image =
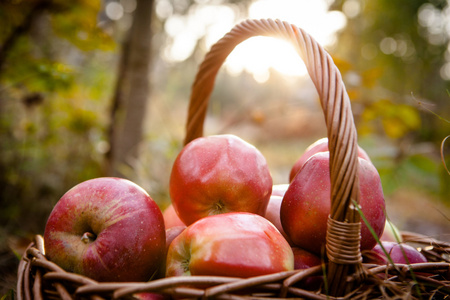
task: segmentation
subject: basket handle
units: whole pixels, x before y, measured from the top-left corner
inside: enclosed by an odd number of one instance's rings
[[[213,89],[216,75],[226,58],[238,44],[253,36],[264,36],[280,38],[291,42],[304,62],[319,95],[321,106],[325,117],[330,155],[331,209],[327,232],[327,255],[330,261],[328,268],[328,278],[330,282],[330,294],[337,296],[344,294],[346,275],[356,271],[363,279],[360,248],[360,217],[353,201],[359,202],[359,192],[357,148],[357,135],[355,127],[349,98],[340,73],[329,54],[308,34],[300,28],[280,20],[264,19],[260,20],[247,20],[237,25],[216,43],[206,55],[199,68],[192,87],[189,105],[184,144],[188,143],[194,139],[203,136],[203,126],[210,96]]]

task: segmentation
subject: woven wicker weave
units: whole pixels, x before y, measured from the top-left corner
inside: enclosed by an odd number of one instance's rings
[[[95,299],[112,298],[130,298],[133,294],[146,291],[171,296],[193,298],[241,299],[246,298],[278,298],[297,297],[309,299],[329,299],[333,297],[351,297],[355,299],[417,296],[441,296],[450,294],[450,266],[447,254],[450,249],[449,244],[410,233],[403,235],[406,240],[423,246],[423,252],[431,262],[412,266],[404,265],[390,265],[382,266],[362,264],[362,256],[359,249],[360,237],[360,218],[354,203],[358,203],[359,189],[357,170],[357,136],[349,99],[339,71],[328,53],[309,35],[300,28],[285,22],[268,20],[247,20],[237,25],[211,48],[200,66],[192,87],[186,130],[185,144],[203,135],[203,126],[210,96],[212,92],[216,75],[227,57],[238,44],[253,36],[265,36],[285,39],[293,45],[304,62],[319,95],[325,119],[330,152],[331,212],[328,222],[326,250],[327,263],[310,269],[279,273],[246,279],[223,277],[199,276],[164,278],[145,283],[99,283],[82,276],[66,272],[45,258],[42,236],[37,236],[35,242],[30,245],[19,266],[17,292],[18,299],[71,299],[88,298]],[[312,276],[321,276],[326,274],[326,288],[314,291],[302,288],[299,283]]]

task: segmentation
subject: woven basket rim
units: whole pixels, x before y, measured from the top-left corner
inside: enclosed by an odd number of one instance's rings
[[[18,270],[17,293],[17,300],[44,299],[49,295],[57,299],[78,299],[83,297],[97,299],[127,299],[133,295],[146,292],[169,296],[180,297],[231,299],[244,299],[242,291],[249,293],[257,292],[260,296],[251,298],[270,299],[277,298],[300,297],[307,299],[342,299],[332,297],[325,291],[313,291],[296,286],[300,282],[304,281],[314,276],[322,276],[327,263],[306,269],[282,272],[249,278],[235,278],[220,276],[186,276],[162,278],[146,282],[98,282],[85,276],[65,271],[45,257],[44,242],[42,235],[36,235],[34,240],[28,247],[21,259]],[[380,292],[384,289],[397,292],[399,296],[408,296],[408,291],[400,290],[413,282],[417,284],[432,287],[431,293],[441,295],[446,293],[450,294],[450,242],[440,241],[418,233],[404,231],[400,233],[404,244],[411,244],[422,245],[423,253],[427,258],[439,260],[425,263],[386,265],[363,264],[369,275],[370,281],[345,297],[367,299],[361,296],[379,288]],[[379,276],[389,278],[389,280],[382,281]],[[436,276],[442,276],[443,280],[437,280]],[[445,260],[442,255],[448,255]],[[352,275],[347,278],[352,280]],[[261,292],[270,293],[265,295]]]

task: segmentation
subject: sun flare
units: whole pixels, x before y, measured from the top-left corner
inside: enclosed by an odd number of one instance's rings
[[[243,71],[251,73],[255,80],[262,83],[269,79],[271,69],[288,76],[304,76],[307,72],[304,64],[292,45],[288,42],[279,39],[263,37],[254,37],[238,45],[229,56],[225,64],[227,71],[232,74],[239,74]],[[256,19],[269,18],[274,19],[278,19],[289,22],[303,29],[313,37],[323,46],[331,46],[335,41],[337,31],[343,28],[346,23],[345,17],[342,13],[334,11],[328,11],[328,4],[324,1],[290,0],[260,0],[252,3],[249,9],[249,18]]]
[[[165,29],[168,35],[172,38],[172,42],[166,46],[163,52],[163,58],[169,61],[182,61],[192,55],[198,41],[203,38],[203,46],[208,49],[233,27],[236,22],[236,12],[229,6],[214,4],[194,5],[190,11],[189,15],[173,15],[167,18]],[[336,33],[346,25],[346,18],[343,13],[336,11],[329,11],[329,0],[254,0],[249,7],[247,19],[279,19],[295,25],[303,29],[325,47],[333,45],[336,41]],[[270,71],[274,70],[286,76],[304,76],[306,72],[306,67],[292,45],[288,42],[279,39],[266,37],[253,37],[238,45],[228,57],[224,65],[229,74],[238,75],[243,72],[251,73],[256,81],[262,83],[270,79]],[[162,5],[168,0],[158,0],[156,10],[158,14],[162,14]]]

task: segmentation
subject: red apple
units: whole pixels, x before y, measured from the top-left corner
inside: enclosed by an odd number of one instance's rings
[[[175,238],[183,232],[186,227],[185,225],[180,225],[182,226],[174,226],[170,228],[166,229],[166,256],[163,260],[159,273],[157,275],[158,278],[162,278],[165,277],[166,269],[166,263],[167,253],[170,246],[170,245]]]
[[[396,242],[392,242],[382,241],[381,243],[384,248],[394,264],[408,264],[421,263],[428,262],[424,255],[420,253],[417,249],[409,245],[405,244],[400,244]],[[377,244],[372,250],[365,255],[366,261],[370,263],[385,264],[389,262],[387,257],[380,244]]]
[[[170,204],[163,212],[163,216],[166,230],[173,227],[178,226],[185,226],[185,224],[181,220],[178,215],[173,206],[173,204]]]
[[[65,270],[84,275],[99,281],[147,281],[157,272],[165,254],[165,234],[164,221],[159,207],[143,189],[129,180],[105,177],[88,180],[77,185],[65,193],[52,210],[45,228],[44,236],[46,256]]]
[[[289,182],[291,182],[300,169],[301,169],[306,161],[313,155],[317,153],[329,151],[328,146],[328,138],[326,137],[318,140],[307,147],[305,151],[296,162],[293,166],[290,172],[289,178]],[[368,155],[365,150],[358,146],[358,157],[371,161]]]
[[[165,299],[169,300],[171,298],[167,295],[160,294],[145,292],[141,293],[138,293],[133,295],[133,297],[139,300],[165,300]]]
[[[198,138],[192,141],[184,147],[175,160],[170,177],[170,195],[175,209],[183,222],[188,225],[206,216],[229,212],[249,212],[263,216],[266,210],[272,190],[272,178],[265,158],[254,146],[233,135],[217,135]]]
[[[321,152],[312,156],[305,164],[291,183],[283,199],[280,212],[280,216],[283,228],[290,240],[299,247],[315,253],[320,254],[325,244],[327,225],[327,221],[331,206],[330,193],[329,152]],[[385,223],[385,203],[379,174],[373,164],[366,160],[358,158],[359,163],[360,201],[361,210],[379,238],[383,232]],[[362,220],[361,235],[361,250],[374,248],[376,241]]]
[[[168,249],[173,240],[179,235],[186,229],[186,226],[184,225],[180,226],[175,226],[170,228],[166,230],[166,249],[168,252]]]
[[[186,228],[170,245],[167,258],[166,276],[207,275],[213,276],[250,277],[284,271],[293,270],[294,262],[293,253],[291,247],[275,227],[266,219],[256,214],[241,212],[232,212],[206,217],[199,220]]]
[[[302,269],[306,269],[315,266],[319,265],[323,262],[322,261],[319,256],[308,251],[297,247],[292,247],[293,252],[294,256],[294,269],[297,270]]]
[[[399,230],[393,223],[388,220],[386,220],[385,227],[382,235],[380,238],[381,241],[398,242],[402,242],[402,238],[401,234]]]
[[[270,198],[268,206],[264,217],[272,223],[280,232],[290,244],[292,244],[291,243],[288,237],[284,231],[281,223],[280,216],[280,212],[281,204],[283,199],[281,196],[273,195]]]

